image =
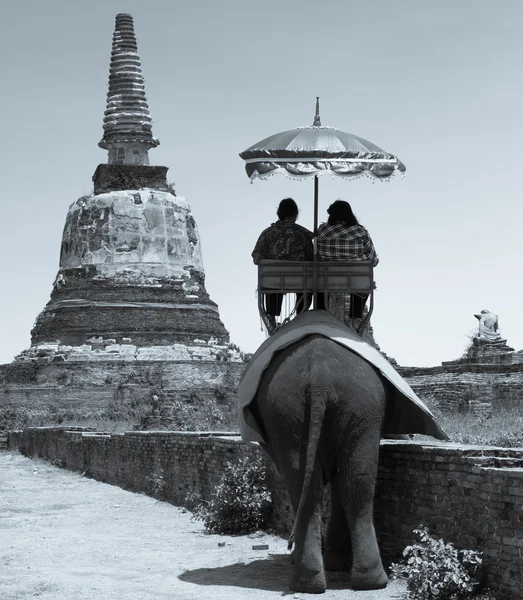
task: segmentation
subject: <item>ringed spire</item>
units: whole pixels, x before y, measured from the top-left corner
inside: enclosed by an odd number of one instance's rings
[[[149,165],[148,150],[159,145],[159,140],[152,135],[152,122],[145,92],[145,86],[137,44],[132,15],[125,13],[116,14],[111,57],[106,109],[104,113],[103,126],[104,134],[98,145],[102,148],[108,150],[108,164],[128,164]]]

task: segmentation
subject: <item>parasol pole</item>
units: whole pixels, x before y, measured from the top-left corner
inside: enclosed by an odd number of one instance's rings
[[[318,242],[317,240],[318,226],[318,177],[319,176],[315,175],[314,180],[314,230],[313,261],[312,282],[313,304],[313,309],[317,309],[317,264]]]
[[[318,177],[316,174],[314,177],[314,244],[313,259],[312,282],[313,304],[313,309],[317,309],[317,256],[318,250],[317,246],[318,220]],[[316,109],[314,121],[312,127],[321,127],[321,122],[319,108],[319,97],[316,97]]]

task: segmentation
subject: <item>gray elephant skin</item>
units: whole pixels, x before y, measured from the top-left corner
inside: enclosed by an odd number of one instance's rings
[[[373,506],[378,465],[379,447],[389,408],[387,401],[393,392],[393,386],[370,364],[355,353],[326,337],[319,335],[309,335],[275,354],[261,378],[257,393],[250,408],[259,425],[263,438],[262,446],[272,459],[285,482],[296,515],[289,548],[294,543],[293,560],[294,564],[290,587],[295,592],[322,593],[326,588],[325,570],[349,570],[352,588],[362,590],[385,588],[388,581],[380,556],[373,523]],[[323,492],[326,482],[331,484],[332,504],[323,553],[321,525]]]

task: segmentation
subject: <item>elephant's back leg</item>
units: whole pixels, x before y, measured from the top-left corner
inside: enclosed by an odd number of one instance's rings
[[[331,493],[331,502],[329,520],[327,528],[324,555],[324,566],[327,571],[350,571],[352,564],[352,545],[350,535],[350,530],[347,517],[346,510],[338,484],[337,478],[333,478],[330,485]]]
[[[357,589],[378,589],[386,586],[388,579],[382,564],[373,523],[373,509],[377,471],[380,435],[380,431],[367,432],[359,437],[353,445],[348,445],[343,448],[338,458],[339,467],[332,488],[337,495],[344,507],[351,539],[352,553],[351,584]]]
[[[303,491],[307,445],[311,431],[310,407],[304,385],[310,367],[307,353],[303,347],[294,346],[278,354],[263,376],[258,390],[253,413],[260,424],[267,441],[267,451],[275,463],[285,483],[295,514],[299,512],[299,517],[295,527],[294,566],[290,586],[293,591],[308,593],[320,593],[325,591],[326,583],[321,550],[321,525],[323,490],[323,469],[318,457],[314,459],[310,483],[305,495],[302,510],[298,511]]]
[[[328,570],[350,570],[353,565],[353,556],[359,553],[359,547],[354,551],[352,538],[355,534],[358,540],[366,536],[358,531],[366,530],[370,537],[374,536],[372,521],[372,505],[377,468],[380,435],[386,403],[386,391],[382,380],[372,366],[355,354],[338,346],[332,350],[331,361],[334,387],[336,392],[326,412],[322,449],[327,476],[331,483],[331,512],[327,532],[325,552],[325,565]],[[377,558],[374,554],[371,559],[363,558],[363,562],[372,562]],[[364,526],[360,527],[362,514]],[[353,533],[351,525],[356,525]]]
[[[323,496],[324,490],[321,464],[317,459],[314,466],[311,483],[307,491],[304,504],[295,526],[295,533],[293,557],[293,570],[289,586],[293,591],[307,593],[323,593],[326,588],[326,581],[321,550],[322,540],[322,522]],[[296,516],[302,493],[303,471],[299,465],[300,458],[291,456],[289,460],[283,459],[281,463],[282,475]]]
[[[323,480],[323,467],[317,458],[314,463],[310,486],[307,491],[303,508],[295,525],[295,533],[293,557],[293,570],[289,586],[293,591],[307,593],[323,593],[326,588],[326,582],[321,547],[323,496],[324,489]],[[293,509],[294,515],[297,515],[303,488],[306,450],[306,437],[289,435],[281,431],[278,423],[269,423],[267,427],[270,442],[263,446],[275,464],[285,484]]]

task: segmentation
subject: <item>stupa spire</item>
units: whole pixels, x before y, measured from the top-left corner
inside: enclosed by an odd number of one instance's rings
[[[315,127],[321,127],[321,122],[319,110],[319,97],[316,97],[316,111],[314,121],[312,126]]]
[[[132,15],[120,12],[116,17],[115,29],[113,37],[107,103],[103,123],[104,135],[98,145],[109,151],[108,164],[130,164],[149,165],[148,150],[158,145],[160,141],[152,136],[152,124],[145,92],[145,87],[134,29]]]

